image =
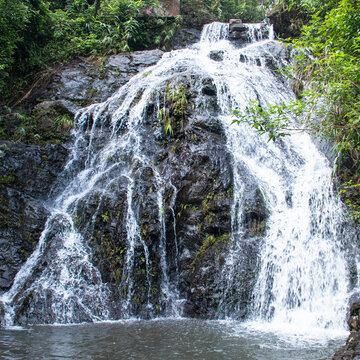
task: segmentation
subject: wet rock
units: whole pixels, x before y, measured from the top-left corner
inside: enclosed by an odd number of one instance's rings
[[[245,40],[246,39],[248,35],[247,34],[248,27],[244,24],[243,24],[241,19],[230,19],[229,24],[229,38],[232,40],[236,40],[241,39]]]
[[[178,31],[178,32],[174,37],[172,41],[172,47],[174,50],[181,49],[188,47],[196,43],[200,40],[201,35],[201,31],[196,29],[182,29]]]
[[[351,333],[348,338],[345,345],[338,350],[333,357],[333,360],[351,360],[360,358],[360,301],[356,301],[351,305],[350,312],[348,320],[348,326]]]
[[[217,61],[223,61],[224,57],[224,51],[220,50],[212,50],[211,52],[210,50],[209,56],[212,60]]]
[[[130,60],[129,56],[123,55],[114,55],[109,57],[107,62],[105,66],[108,68],[111,68],[116,69],[120,72],[126,72],[129,70],[129,66]]]
[[[159,50],[150,50],[130,53],[125,55],[121,54],[102,58],[79,58],[68,64],[60,68],[54,73],[46,86],[39,87],[34,89],[26,101],[31,107],[40,98],[47,101],[58,101],[55,106],[61,106],[71,112],[75,111],[79,108],[95,102],[100,102],[105,100],[109,97],[120,87],[130,80],[133,75],[147,67],[156,63],[162,57],[163,52]]]
[[[233,44],[234,46],[241,47],[250,42],[257,41],[263,39],[269,38],[269,29],[266,23],[262,23],[259,27],[252,28],[249,24],[242,24],[241,19],[231,19],[229,25],[229,39]]]
[[[350,315],[348,321],[348,326],[351,332],[360,330],[360,302],[356,302],[354,303],[353,303],[350,309]]]
[[[159,50],[153,50],[149,51],[139,51],[131,53],[131,59],[132,57],[131,65],[134,66],[138,66],[145,67],[156,64],[161,58],[163,54],[163,51]]]
[[[134,157],[133,148],[106,155],[106,162],[113,165],[109,172],[99,177],[96,186],[87,191],[87,195],[77,201],[71,213],[76,231],[81,235],[88,250],[90,262],[98,271],[83,269],[84,276],[95,286],[103,282],[110,293],[108,306],[112,318],[122,318],[128,314],[145,318],[171,314],[171,301],[164,294],[165,278],[179,293],[179,298],[186,299],[184,316],[208,318],[226,315],[227,309],[232,308],[239,319],[245,318],[256,274],[258,250],[267,217],[265,203],[257,185],[243,169],[245,190],[243,214],[244,240],[237,238],[238,252],[242,257],[234,271],[233,283],[224,284],[221,274],[224,269],[232,238],[233,160],[226,143],[225,130],[218,118],[217,89],[213,80],[198,75],[176,77],[163,87],[183,91],[186,106],[176,107],[174,98],[169,99],[164,89],[159,89],[160,107],[169,111],[172,131],[165,132],[164,122],[160,121],[158,104],[150,101],[139,129],[141,156]],[[3,147],[0,194],[4,217],[0,219],[4,225],[0,232],[0,287],[4,291],[9,289],[16,273],[36,245],[48,215],[46,204],[49,195],[54,198],[84,166],[90,141],[94,152],[99,151],[112,134],[107,121],[93,125],[94,119],[90,116],[83,129],[84,135],[77,145],[82,150],[74,161],[73,168],[61,173],[67,153],[64,146],[49,145],[41,146],[7,143]],[[114,91],[142,69],[155,63],[162,57],[162,51],[155,50],[118,55],[103,59],[79,59],[61,69],[39,97],[45,100],[34,111],[42,114],[38,119],[48,131],[52,125],[49,115],[52,111],[72,116],[79,106],[108,98]],[[21,324],[51,322],[55,319],[53,312],[43,314],[46,304],[56,303],[56,296],[44,290],[39,297],[31,287],[37,275],[45,273],[46,267],[52,264],[51,253],[59,251],[61,246],[61,234],[70,224],[63,219],[54,218],[45,243],[46,248],[34,274],[30,277],[23,294],[19,295],[16,321]],[[90,321],[81,309],[74,321]],[[225,54],[218,52],[209,55],[220,62]],[[164,252],[166,256],[165,266],[161,257]],[[125,127],[119,130],[120,135],[126,131]],[[159,177],[162,181],[163,188],[159,188]]]
[[[6,155],[0,159],[0,206],[1,210],[0,221],[0,289],[1,293],[9,289],[18,270],[34,249],[42,232],[48,213],[46,206],[46,200],[58,175],[63,168],[68,151],[61,145],[49,145],[42,147],[34,145],[29,145],[0,141],[0,145]]]
[[[65,100],[55,100],[53,101],[44,101],[35,106],[34,109],[35,111],[44,112],[48,112],[52,110],[52,109],[56,111],[59,114],[66,114],[73,117],[80,108],[80,106],[69,101]]]
[[[2,303],[0,303],[0,328],[5,326],[4,319],[5,313],[4,308]]]

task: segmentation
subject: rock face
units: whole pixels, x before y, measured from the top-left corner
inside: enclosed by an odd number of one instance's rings
[[[0,204],[1,208],[0,221],[0,293],[7,291],[11,286],[17,271],[34,249],[44,227],[45,221],[49,213],[46,207],[46,202],[54,184],[64,167],[68,153],[67,146],[51,144],[43,146],[29,145],[7,141],[0,141]],[[55,74],[47,85],[35,88],[23,105],[34,118],[37,123],[37,130],[43,139],[47,139],[47,134],[52,134],[56,131],[53,124],[54,116],[65,114],[73,118],[76,112],[84,105],[105,100],[119,87],[129,80],[132,76],[146,67],[155,64],[161,57],[164,52],[157,50],[151,51],[140,51],[125,55],[112,56],[103,60],[79,59],[63,67]],[[11,115],[7,117],[8,124],[4,124],[7,134],[6,138],[17,130],[13,126],[17,118]]]
[[[35,89],[29,100],[33,103],[38,98],[54,101],[58,101],[67,102],[67,107],[77,110],[82,107],[92,103],[104,101],[109,97],[121,86],[128,82],[130,78],[143,69],[158,62],[164,53],[159,50],[152,50],[150,51],[138,51],[133,53],[93,59],[94,58],[83,58],[75,60],[71,63],[63,67],[54,75],[46,87]]]
[[[230,39],[241,39],[245,40],[247,37],[247,31],[248,29],[246,25],[242,23],[242,20],[240,19],[230,19],[229,24],[229,35]]]
[[[181,29],[174,37],[174,38],[172,42],[172,48],[175,50],[184,48],[196,43],[200,40],[201,32],[200,30],[194,29]]]
[[[59,203],[61,211],[52,215],[45,228],[39,260],[15,299],[15,322],[20,324],[91,321],[101,319],[116,319],[132,316],[148,318],[175,314],[174,308],[181,308],[184,316],[206,318],[224,318],[229,314],[238,319],[246,318],[259,266],[258,259],[269,214],[261,186],[244,162],[235,159],[234,144],[229,143],[231,132],[220,116],[223,91],[209,73],[188,65],[186,56],[176,63],[171,62],[172,53],[166,56],[160,68],[145,69],[159,60],[162,55],[160,50],[107,57],[102,60],[81,59],[62,68],[44,88],[35,90],[28,101],[36,102],[34,113],[37,122],[47,131],[51,128],[51,111],[70,116],[81,106],[97,101],[105,103],[91,106],[79,112],[71,143],[68,167],[62,172],[68,151],[64,147],[52,145],[46,147],[7,143],[0,154],[4,173],[4,209],[11,211],[3,224],[7,262],[3,269],[3,290],[8,290],[13,282],[15,274],[27,256],[21,256],[24,249],[29,253],[33,250],[57,195],[65,194]],[[236,60],[276,75],[280,62],[277,58],[288,56],[287,49],[274,42],[269,42],[256,54],[245,50],[236,54]],[[220,66],[227,58],[226,50],[209,51],[210,62]],[[69,307],[65,300],[82,295],[86,292],[82,305],[89,305],[89,313],[77,302]],[[81,246],[77,244],[66,260],[62,258],[65,247],[70,248],[79,237]],[[238,203],[234,200],[234,186],[242,185]],[[232,250],[240,255],[232,265],[227,261]],[[249,143],[247,139],[235,136],[240,145]],[[243,150],[254,155],[255,145]],[[51,279],[45,287],[40,286],[45,278]],[[134,114],[141,118],[140,125],[134,121]],[[125,84],[122,91],[114,94],[115,89]],[[60,319],[58,311],[70,317]],[[88,288],[95,289],[94,295],[89,295]],[[231,282],[226,276],[231,267]],[[273,80],[284,81],[279,74]],[[291,208],[290,193],[286,205]],[[154,82],[158,87],[148,89]],[[35,101],[35,96],[43,101]],[[70,267],[70,275],[65,271]]]
[[[42,232],[48,212],[45,202],[58,175],[62,169],[67,157],[67,149],[61,145],[49,145],[42,147],[34,145],[29,145],[0,141],[1,154],[0,163],[0,253],[0,293],[7,291],[11,286],[17,271],[34,249]]]
[[[350,313],[348,321],[349,330],[351,332],[347,340],[345,345],[336,352],[332,360],[351,360],[360,358],[360,302],[358,301],[353,303],[350,309]]]
[[[123,318],[126,304],[126,313],[145,318],[171,314],[171,293],[177,292],[177,301],[183,301],[183,315],[192,317],[215,318],[224,304],[224,280],[221,276],[229,250],[232,227],[233,180],[231,155],[227,148],[224,130],[218,120],[217,90],[213,80],[195,76],[179,76],[166,85],[167,89],[183,89],[185,101],[181,111],[175,109],[165,93],[162,106],[171,112],[171,132],[165,132],[158,122],[159,110],[155,102],[149,102],[141,131],[143,155],[150,159],[148,165],[140,161],[108,157],[107,161],[114,161],[129,168],[133,184],[120,168],[112,173],[111,191],[102,191],[102,185],[79,200],[71,213],[76,231],[81,234],[89,251],[91,264],[83,274],[95,287],[99,282],[99,276],[110,292],[106,302],[111,318]],[[2,292],[9,289],[19,268],[35,248],[49,213],[46,206],[47,199],[54,199],[73,177],[72,171],[62,171],[69,151],[62,145],[37,146],[3,142],[1,146],[1,204],[3,211],[1,217],[1,235],[0,284]],[[28,100],[28,104],[35,102],[38,121],[47,124],[43,117],[52,109],[70,116],[81,106],[106,99],[138,72],[158,61],[163,53],[157,50],[109,57],[100,62],[87,59],[78,60],[62,68],[45,88],[36,89]],[[237,266],[234,279],[240,289],[226,296],[225,305],[234,307],[237,303],[239,319],[245,317],[255,279],[258,256],[259,237],[262,233],[267,215],[264,200],[256,184],[249,179],[245,199],[243,225],[245,230],[244,261]],[[59,233],[71,229],[68,220],[55,218],[53,228],[44,243],[45,249],[37,270],[28,279],[15,319],[18,324],[49,323],[58,320],[54,314],[41,312],[48,302],[55,301],[49,292],[41,296],[32,292],[38,275],[46,272],[46,266],[53,262],[54,252],[59,252]],[[131,260],[127,254],[131,221],[128,208],[130,187],[133,216],[137,218],[141,238],[136,241]],[[100,149],[113,130],[105,122],[91,137],[93,149]],[[159,201],[157,183],[158,173],[165,179],[167,184],[162,194],[163,221],[159,221]],[[84,130],[84,147],[89,140],[88,134],[92,125],[90,118]],[[162,252],[167,254],[167,275],[164,275]],[[79,311],[76,321],[92,321]],[[212,55],[214,61],[222,61],[222,53]],[[57,222],[67,224],[63,231]],[[170,295],[164,297],[166,285]],[[43,100],[36,105],[35,97]],[[74,159],[81,164],[84,159]],[[131,295],[131,302],[124,301]],[[133,267],[127,266],[133,260]]]
[[[274,8],[267,15],[270,21],[274,28],[274,32],[277,37],[285,39],[298,37],[300,34],[302,25],[304,24],[306,19],[304,14],[299,13],[294,10],[283,9],[282,5],[279,5]]]
[[[48,145],[44,146],[28,145],[6,141],[0,141],[0,204],[1,208],[0,221],[0,292],[7,291],[11,286],[16,273],[37,244],[48,214],[45,203],[52,189],[52,186],[62,170],[69,151],[62,145]],[[91,103],[105,100],[119,87],[125,83],[138,72],[151,65],[155,64],[161,57],[163,52],[159,50],[141,51],[125,55],[118,55],[96,60],[90,59],[79,59],[63,67],[51,77],[50,82],[35,89],[22,105],[33,117],[38,133],[44,141],[51,140],[57,131],[54,127],[54,118],[64,115],[73,118],[76,112],[82,107]],[[19,119],[15,116],[6,114],[4,118],[5,138],[10,138],[15,134]],[[58,133],[56,137],[61,138],[62,134]]]

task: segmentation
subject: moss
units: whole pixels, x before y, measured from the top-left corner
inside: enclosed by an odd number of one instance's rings
[[[233,187],[230,187],[230,188],[226,190],[226,197],[230,199],[233,197]]]
[[[125,261],[125,257],[127,248],[121,244],[120,244],[109,234],[103,233],[105,231],[95,230],[92,237],[89,241],[95,244],[95,251],[94,256],[95,262],[99,262],[96,264],[106,270],[106,272],[110,278],[109,280],[113,280],[118,286],[121,282],[123,271],[123,266]]]
[[[94,98],[98,93],[98,89],[92,88],[91,88],[87,90],[87,97],[92,98]]]
[[[16,183],[16,179],[14,175],[10,175],[6,176],[1,176],[0,179],[0,184],[7,186],[11,186],[15,184]]]
[[[230,234],[226,233],[221,234],[223,235],[217,236],[213,235],[209,235],[204,239],[202,244],[201,246],[195,255],[194,259],[190,265],[192,272],[194,272],[197,264],[201,257],[211,249],[215,248],[215,254],[220,253],[221,251],[220,246],[222,245],[229,246],[230,244]]]
[[[213,192],[210,192],[207,196],[203,201],[202,204],[202,208],[205,214],[207,213],[213,204],[215,199],[215,196]]]
[[[0,214],[0,227],[5,228],[7,228],[9,225],[10,218],[10,214],[6,212],[7,213],[5,213],[2,208],[1,210],[2,210]]]
[[[22,249],[19,250],[19,254],[20,253],[22,258],[25,260],[27,260],[29,256],[30,256],[32,252],[26,250],[22,248]]]
[[[213,235],[209,235],[209,236],[205,238],[202,244],[202,245],[196,255],[196,257],[203,255],[212,245],[216,245],[218,241],[218,239]]]
[[[82,228],[85,223],[85,217],[80,215],[76,213],[73,213],[72,215],[74,226],[74,227],[76,230],[80,230]]]
[[[101,218],[104,223],[105,223],[109,222],[110,218],[110,216],[107,210],[104,214],[101,214]]]
[[[195,213],[199,211],[199,207],[193,204],[180,204],[180,211],[177,212],[177,217],[180,217],[185,214],[191,213]]]
[[[250,231],[252,236],[259,236],[263,234],[265,229],[265,220],[255,220],[257,219],[253,220],[250,227]]]
[[[212,223],[214,218],[216,215],[212,212],[211,212],[205,216],[205,223],[206,221],[209,225],[210,224]]]

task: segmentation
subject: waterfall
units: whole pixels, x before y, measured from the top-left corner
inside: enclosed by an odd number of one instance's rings
[[[17,275],[9,292],[1,296],[6,325],[36,323],[72,323],[134,317],[182,316],[185,299],[179,290],[182,274],[180,259],[186,259],[190,250],[183,249],[177,233],[178,185],[174,185],[171,168],[159,164],[159,152],[164,135],[163,125],[157,114],[166,110],[169,88],[185,81],[200,94],[194,101],[194,109],[205,118],[212,118],[211,110],[205,107],[199,84],[210,79],[216,89],[216,116],[225,135],[225,146],[231,160],[232,194],[230,244],[221,270],[218,275],[221,293],[215,317],[239,319],[250,318],[255,321],[318,328],[343,328],[346,305],[350,290],[348,261],[344,245],[343,216],[342,204],[334,193],[329,162],[304,132],[271,143],[246,124],[232,125],[231,108],[246,113],[249,102],[255,101],[261,106],[291,101],[295,98],[289,83],[281,74],[289,60],[286,48],[273,40],[271,28],[267,28],[268,37],[263,36],[264,25],[249,24],[245,45],[236,46],[228,38],[228,24],[215,23],[205,26],[199,43],[190,48],[166,53],[158,63],[135,76],[103,103],[91,105],[77,113],[73,134],[74,140],[70,156],[62,177],[66,181],[57,198],[50,200],[51,212],[37,247]],[[105,256],[110,264],[104,265],[101,260]]]
[[[221,65],[216,64],[218,76],[215,80],[217,84],[219,101],[222,107],[224,115],[223,120],[227,133],[228,148],[233,157],[234,185],[232,248],[228,255],[224,271],[225,289],[220,308],[220,316],[233,317],[239,309],[237,304],[226,304],[234,286],[236,268],[244,259],[244,248],[248,239],[244,239],[244,216],[242,195],[246,190],[246,185],[240,178],[245,169],[257,182],[269,213],[263,238],[257,238],[261,242],[259,263],[253,265],[259,269],[253,295],[251,318],[255,320],[268,321],[307,331],[312,328],[343,328],[347,304],[349,283],[349,270],[345,256],[342,227],[344,215],[341,202],[334,193],[332,181],[332,169],[330,163],[316,147],[308,134],[297,134],[275,143],[269,142],[244,125],[239,128],[230,125],[225,109],[231,108],[246,112],[245,106],[253,99],[261,105],[293,101],[294,96],[287,83],[276,82],[269,72],[266,62],[269,57],[267,50],[268,41],[253,44],[239,51],[232,50],[223,45],[223,49],[228,53]],[[284,65],[272,57],[280,70]],[[234,62],[240,56],[244,65]]]

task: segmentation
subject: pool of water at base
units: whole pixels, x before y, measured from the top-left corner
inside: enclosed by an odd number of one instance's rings
[[[104,359],[108,360],[129,359],[204,359],[209,360],[218,359],[263,360],[316,360],[331,359],[336,349],[344,343],[346,334],[339,335],[332,338],[328,336],[314,337],[294,333],[290,336],[271,330],[264,331],[250,324],[231,321],[212,321],[185,319],[159,319],[151,321],[133,320],[64,326],[37,326],[26,328],[14,328],[0,331],[0,359]]]

